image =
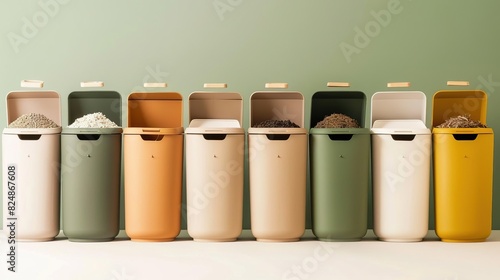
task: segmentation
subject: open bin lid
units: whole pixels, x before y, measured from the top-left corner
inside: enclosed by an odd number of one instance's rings
[[[314,134],[346,134],[369,133],[369,129],[364,128],[365,124],[366,100],[366,95],[360,91],[320,91],[313,94],[312,98],[311,107],[310,132]],[[318,122],[322,121],[325,117],[335,113],[338,113],[346,115],[356,120],[360,127],[361,128],[314,128]]]
[[[271,133],[278,134],[306,133],[304,126],[304,100],[303,96],[300,92],[290,91],[257,91],[252,94],[250,98],[250,124],[249,133],[264,134]],[[255,128],[253,126],[267,120],[289,120],[300,126],[300,128]]]
[[[386,92],[378,92],[373,95],[371,105],[371,116],[370,125],[373,133],[404,134],[426,134],[431,132],[425,125],[426,119],[426,97],[424,93],[420,91],[388,91]]]
[[[470,115],[471,119],[480,121],[481,123],[486,125],[487,105],[487,95],[484,91],[478,90],[443,90],[437,92],[433,95],[432,114],[432,125],[433,131],[445,131],[449,133],[458,133],[462,132],[467,133],[489,133],[493,130],[490,128],[435,128],[440,124],[444,123],[447,119],[461,115]]]
[[[61,132],[61,112],[60,97],[58,93],[54,91],[49,91],[44,90],[40,91],[13,91],[8,93],[6,97],[7,113],[7,123],[9,124],[25,114],[32,113],[42,114],[60,126],[57,128],[5,128],[4,132],[11,134],[53,134]]]
[[[231,92],[214,92],[205,91],[201,92],[194,92],[189,95],[189,125],[186,129],[186,133],[217,134],[229,134],[234,133],[239,134],[244,133],[242,126],[242,119],[243,101],[241,96],[239,93]]]
[[[128,127],[123,130],[125,134],[182,134],[183,130],[182,99],[182,95],[176,92],[134,92],[129,95],[128,100]]]
[[[68,125],[72,124],[76,119],[88,114],[99,112],[103,113],[107,118],[119,126],[118,128],[73,128],[65,127],[63,130],[63,134],[114,134],[122,132],[122,118],[121,113],[122,111],[121,96],[117,91],[76,91],[69,94],[68,99]]]

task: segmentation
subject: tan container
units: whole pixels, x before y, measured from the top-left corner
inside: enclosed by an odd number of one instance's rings
[[[302,94],[298,92],[276,91],[254,92],[251,97],[251,110],[250,114],[251,126],[266,120],[277,119],[289,119],[301,127],[299,128],[259,128],[249,127],[248,132],[251,220],[252,232],[258,241],[296,241],[303,235],[305,227],[306,183],[307,159],[307,132],[304,126],[304,102]]]
[[[128,127],[124,129],[123,137],[124,145],[124,176],[126,233],[134,241],[167,241],[172,240],[180,233],[183,150],[182,105],[182,97],[179,93],[171,92],[142,92],[138,93],[131,93],[128,98]]]
[[[16,237],[18,241],[46,241],[54,239],[59,233],[60,227],[59,211],[60,207],[59,169],[60,161],[60,139],[61,127],[56,128],[4,128],[2,136],[3,185],[4,229],[12,221],[16,226]],[[28,113],[41,113],[61,126],[60,95],[53,91],[38,91],[15,91],[8,93],[6,98],[7,108],[7,119],[9,124],[21,116]]]
[[[224,92],[193,92],[189,97],[189,116],[190,124],[186,131],[186,187],[187,209],[187,226],[188,234],[196,241],[234,241],[241,234],[243,210],[243,189],[244,131],[241,125],[242,121],[242,98],[238,93]]]

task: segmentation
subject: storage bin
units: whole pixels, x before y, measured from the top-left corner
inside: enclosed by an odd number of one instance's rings
[[[181,225],[181,204],[183,149],[184,143],[182,121],[182,96],[175,92],[136,92],[130,94],[128,98],[128,127],[123,129],[124,184],[125,194],[125,230],[128,236],[134,241],[165,241],[172,240],[179,234]]]
[[[311,113],[309,141],[310,157],[310,170],[312,209],[312,230],[318,239],[324,241],[342,241],[359,240],[367,233],[368,209],[368,198],[370,187],[370,157],[371,153],[370,128],[364,128],[366,97],[364,93],[359,91],[320,91],[313,94],[311,105]],[[346,115],[356,120],[360,128],[314,128],[318,122],[334,113]]]
[[[87,241],[92,242],[113,240],[119,231],[119,218],[121,167],[121,139],[122,128],[71,128],[65,127],[62,132],[61,141],[61,153],[62,225],[63,231],[70,241]],[[101,112],[109,119],[121,127],[121,96],[117,91],[94,90],[87,91],[76,91],[69,94],[68,99],[68,124],[72,124],[76,119],[90,113]]]
[[[2,136],[3,188],[3,219],[4,230],[10,221],[16,223],[16,240],[21,241],[46,241],[54,239],[60,232],[60,221],[59,216],[60,210],[59,189],[60,141],[61,125],[60,96],[56,91],[35,90],[10,91],[6,96],[7,114],[8,125],[25,114],[32,113],[42,114],[56,123],[60,127],[54,128],[4,128]],[[13,212],[7,211],[7,207],[14,207]],[[12,181],[8,179],[10,175],[14,177]],[[9,175],[10,165],[13,169]],[[10,218],[17,218],[17,220],[7,220]],[[9,185],[9,180],[13,183]]]
[[[301,92],[287,91],[256,91],[250,97],[250,127],[248,131],[249,166],[250,194],[251,228],[252,233],[258,241],[297,241],[303,235],[305,228],[305,221],[307,158],[308,143],[307,132],[304,126],[304,100]],[[256,128],[252,126],[267,120],[289,120],[301,127],[298,128]]]
[[[484,241],[491,234],[492,218],[493,158],[494,133],[492,128],[436,128],[450,117],[455,117],[459,115],[470,115],[471,119],[486,124],[487,95],[482,90],[443,90],[435,93],[433,97],[432,127],[433,139],[435,214],[435,231],[442,241],[453,242],[463,242]]]
[[[381,240],[406,242],[423,240],[428,231],[430,172],[431,133],[425,124],[426,116],[426,97],[424,93],[417,91],[391,91],[389,92],[377,92],[372,96],[371,113],[372,147],[372,174],[374,218],[374,232]]]
[[[194,92],[189,95],[189,126],[185,130],[186,146],[186,187],[187,209],[187,232],[196,241],[232,241],[237,239],[241,233],[242,229],[243,203],[244,131],[242,127],[242,99],[240,94],[232,92]]]
[[[134,241],[165,241],[172,240],[180,233],[181,217],[181,203],[183,160],[183,142],[182,97],[178,92],[136,92],[130,94],[128,98],[128,127],[123,129],[124,163],[125,221],[125,229],[128,236]]]

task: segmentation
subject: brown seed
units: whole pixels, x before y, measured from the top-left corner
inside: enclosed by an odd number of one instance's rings
[[[253,126],[253,127],[258,128],[299,128],[300,126],[289,120],[265,120]]]
[[[346,115],[338,113],[335,113],[328,116],[327,116],[321,121],[316,124],[315,128],[358,128],[360,127],[356,120]]]
[[[469,115],[460,115],[458,116],[449,118],[443,123],[435,127],[440,128],[486,128],[487,126],[483,124],[479,121],[472,120]]]

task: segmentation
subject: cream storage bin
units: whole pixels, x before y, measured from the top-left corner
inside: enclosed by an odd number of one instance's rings
[[[46,241],[54,239],[59,233],[60,227],[60,202],[59,198],[60,192],[59,180],[60,174],[60,148],[61,118],[60,97],[58,93],[54,91],[36,90],[11,91],[6,96],[7,112],[7,120],[9,124],[24,114],[33,113],[42,114],[60,126],[56,128],[4,128],[2,136],[3,189],[4,221],[4,229],[11,221],[16,224],[16,237],[18,241]],[[7,211],[9,205],[15,208],[13,212]]]
[[[229,92],[192,92],[189,97],[189,125],[185,130],[186,148],[186,188],[187,210],[187,232],[196,241],[234,241],[241,234],[242,228],[243,207],[244,149],[244,131],[242,127],[242,99],[239,93]]]
[[[258,241],[297,241],[303,234],[305,229],[307,156],[308,145],[307,132],[304,126],[304,100],[301,92],[287,91],[259,91],[253,93],[250,98],[250,127],[248,131],[249,166],[251,225],[251,231]],[[259,128],[251,127],[261,122],[274,119],[289,120],[300,126],[299,128]]]
[[[426,98],[424,93],[417,91],[391,91],[389,92],[378,92],[373,95],[371,101],[372,162],[373,205],[374,219],[374,232],[381,240],[406,242],[422,240],[428,231],[431,143],[431,132],[425,125],[426,109]]]

